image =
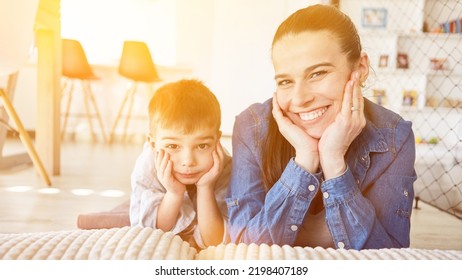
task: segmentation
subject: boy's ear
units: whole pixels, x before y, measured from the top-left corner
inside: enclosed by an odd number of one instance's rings
[[[222,132],[220,129],[218,132],[217,140],[221,140],[220,139],[222,136]]]
[[[148,142],[150,147],[154,150],[155,148],[155,144],[154,137],[152,135],[148,134],[146,136],[147,143]]]

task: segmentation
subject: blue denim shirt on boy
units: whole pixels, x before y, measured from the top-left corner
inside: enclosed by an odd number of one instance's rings
[[[410,247],[410,218],[414,195],[413,184],[416,179],[414,167],[415,155],[415,144],[410,122],[404,120],[398,115],[365,99],[365,114],[367,122],[361,133],[352,143],[346,155],[347,170],[343,175],[323,182],[321,173],[311,174],[297,164],[292,157],[287,165],[281,177],[267,193],[262,180],[262,167],[261,150],[268,128],[268,119],[271,115],[271,99],[262,104],[254,104],[237,116],[233,133],[233,161],[231,183],[227,200],[231,241],[235,243],[240,242],[262,244],[294,245],[298,231],[312,200],[320,187],[322,192],[327,226],[336,248],[352,249]]]

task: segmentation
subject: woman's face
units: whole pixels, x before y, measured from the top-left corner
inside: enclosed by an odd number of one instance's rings
[[[338,40],[329,31],[319,31],[315,32],[305,32],[295,35],[287,35],[273,45],[272,57],[277,87],[277,100],[284,114],[313,138],[320,139],[324,131],[335,119],[341,108],[345,86],[350,77],[352,70],[346,54],[342,53]]]

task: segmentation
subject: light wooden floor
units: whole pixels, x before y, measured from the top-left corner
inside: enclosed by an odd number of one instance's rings
[[[130,186],[129,177],[137,156],[141,150],[142,142],[127,144],[116,143],[112,145],[96,144],[81,141],[79,142],[64,142],[62,146],[62,162],[61,175],[52,177],[53,188],[47,188],[35,171],[32,165],[26,165],[8,170],[0,170],[0,232],[32,232],[58,230],[69,230],[76,229],[76,219],[78,214],[108,210],[129,199]],[[424,203],[419,203],[420,209],[413,210],[411,234],[411,247],[429,249],[451,249],[462,250],[462,220],[450,215]],[[13,154],[25,150],[19,141],[9,139],[4,149],[4,154]],[[231,151],[229,138],[224,138],[223,145]]]

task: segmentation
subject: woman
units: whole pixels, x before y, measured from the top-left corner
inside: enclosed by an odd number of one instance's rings
[[[316,5],[295,12],[279,26],[272,43],[272,58],[277,89],[272,98],[261,104],[253,104],[236,118],[233,135],[233,168],[229,196],[227,200],[231,240],[235,242],[276,244],[281,245],[342,248],[351,249],[409,247],[410,219],[414,194],[412,185],[416,179],[414,168],[415,146],[411,123],[403,120],[399,115],[368,101],[362,97],[360,85],[364,83],[369,73],[369,61],[367,55],[362,51],[359,37],[354,25],[347,16],[332,6]]]

